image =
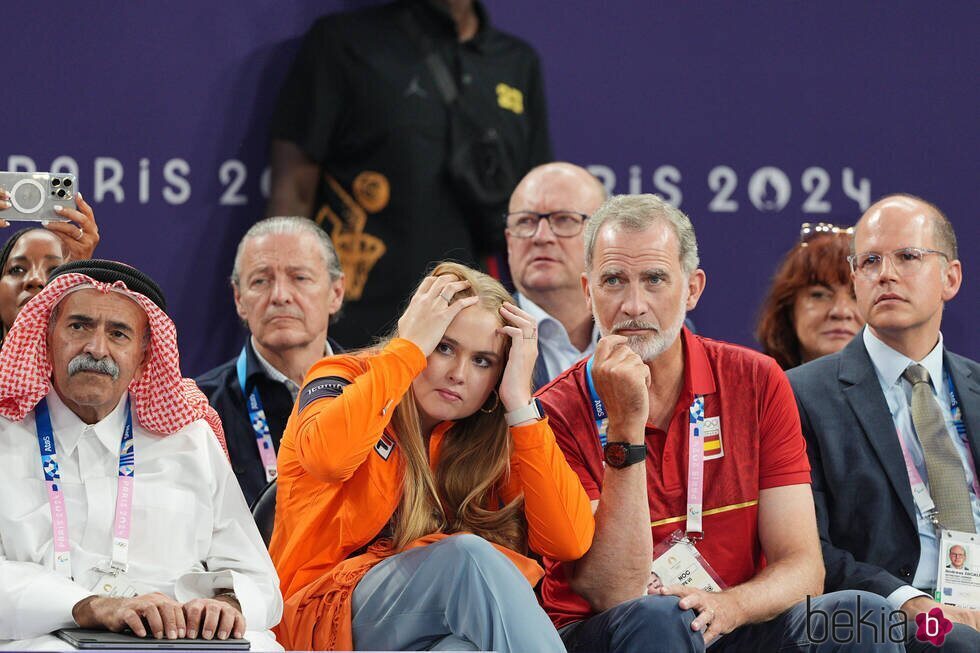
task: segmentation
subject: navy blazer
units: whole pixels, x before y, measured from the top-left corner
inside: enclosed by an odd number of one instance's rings
[[[236,357],[200,376],[195,381],[219,415],[224,429],[231,463],[247,503],[251,505],[266,486],[265,472],[256,443],[256,437],[238,379]],[[246,387],[249,392],[254,388],[258,388],[274,447],[277,453],[282,435],[294,404],[291,394],[285,385],[267,376],[251,344],[251,338],[247,338],[245,343],[246,357]],[[336,342],[328,338],[333,353],[342,353],[343,349]]]
[[[812,471],[812,487],[826,571],[825,588],[827,592],[849,589],[866,590],[886,597],[901,586],[911,584],[918,564],[920,551],[913,497],[896,430],[870,356],[859,333],[843,350],[786,372],[796,396]],[[980,462],[980,365],[971,360],[943,350],[944,367],[952,380],[960,403],[974,461]]]

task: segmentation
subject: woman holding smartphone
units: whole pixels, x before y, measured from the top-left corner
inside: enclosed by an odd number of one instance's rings
[[[91,258],[100,238],[92,207],[77,193],[78,210],[67,206],[55,209],[58,214],[71,222],[50,222],[41,226],[27,227],[11,234],[0,250],[0,347],[22,307],[43,288],[51,271],[64,262]],[[9,193],[0,187],[0,211],[11,207]],[[0,218],[0,229],[8,227],[10,223]]]

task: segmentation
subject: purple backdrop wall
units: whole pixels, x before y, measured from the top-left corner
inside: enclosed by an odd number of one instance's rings
[[[854,222],[870,198],[905,190],[933,200],[948,212],[958,232],[966,275],[961,293],[948,308],[943,328],[948,346],[977,360],[977,285],[978,127],[977,63],[980,55],[980,13],[974,3],[602,3],[580,0],[537,4],[504,0],[488,4],[493,23],[536,44],[544,64],[556,155],[592,167],[618,192],[659,192],[680,205],[697,225],[708,289],[693,317],[703,334],[751,345],[755,313],[777,260],[796,240],[801,221]],[[166,2],[104,2],[5,3],[2,39],[7,60],[0,125],[0,168],[76,169],[102,229],[101,256],[136,263],[162,282],[179,329],[185,374],[194,375],[233,355],[242,341],[227,283],[236,240],[262,214],[267,122],[283,75],[307,26],[321,13],[364,6],[372,2],[242,0],[236,3]]]

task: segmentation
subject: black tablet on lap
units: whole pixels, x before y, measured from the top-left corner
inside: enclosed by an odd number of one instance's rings
[[[143,638],[130,634],[109,632],[111,631],[74,628],[72,629],[61,629],[54,632],[56,636],[79,649],[161,649],[196,650],[250,650],[250,642],[245,639],[206,640],[202,639],[165,639]]]

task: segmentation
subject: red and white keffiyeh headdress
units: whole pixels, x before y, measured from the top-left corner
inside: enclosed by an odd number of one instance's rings
[[[47,345],[48,324],[54,306],[68,294],[82,286],[106,293],[121,292],[139,304],[147,314],[151,336],[147,351],[148,360],[139,379],[134,379],[128,387],[138,423],[145,429],[163,435],[173,434],[198,419],[206,419],[227,454],[227,448],[220,418],[192,379],[181,378],[175,325],[162,309],[145,295],[128,289],[123,281],[104,283],[80,273],[67,273],[56,277],[22,308],[6,338],[0,355],[0,415],[13,421],[21,421],[49,391],[52,368]]]

